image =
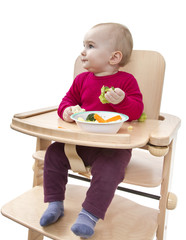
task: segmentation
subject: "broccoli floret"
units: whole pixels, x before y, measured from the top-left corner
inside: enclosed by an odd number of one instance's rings
[[[94,117],[95,113],[92,113],[87,116],[86,121],[96,121],[96,119]]]

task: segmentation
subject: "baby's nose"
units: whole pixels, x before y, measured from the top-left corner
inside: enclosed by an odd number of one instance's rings
[[[81,53],[82,56],[85,56],[86,54],[85,49],[83,49],[83,51]]]

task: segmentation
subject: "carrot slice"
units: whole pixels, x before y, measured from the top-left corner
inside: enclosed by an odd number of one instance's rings
[[[111,122],[115,121],[120,120],[122,119],[120,115],[116,115],[116,116],[110,118],[105,121],[107,122]]]
[[[94,114],[94,118],[100,123],[105,123],[106,122],[100,115],[96,114]]]

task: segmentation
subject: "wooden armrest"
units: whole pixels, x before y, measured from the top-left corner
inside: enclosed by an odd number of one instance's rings
[[[161,123],[161,124],[152,131],[150,135],[150,139],[149,140],[150,144],[158,146],[168,146],[172,140],[176,135],[179,128],[181,124],[181,122],[180,118],[177,117],[172,115],[163,113],[163,114],[160,115],[164,118]]]
[[[15,114],[14,117],[15,118],[23,119],[26,118],[38,115],[44,113],[46,113],[57,110],[58,106],[51,106],[53,107],[49,107],[35,110],[22,113]]]

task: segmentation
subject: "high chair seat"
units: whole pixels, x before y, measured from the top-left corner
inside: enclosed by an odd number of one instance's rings
[[[150,154],[148,151],[139,149],[133,149],[132,152],[132,156],[129,164],[126,170],[125,175],[124,182],[130,184],[132,184],[145,187],[156,187],[160,185],[162,180],[163,158],[164,157],[156,157]],[[33,154],[33,158],[39,160],[41,165],[43,161],[44,162],[45,151],[44,150],[42,151],[38,151]],[[89,167],[84,169],[87,172],[81,172],[81,174],[90,177],[90,169]],[[76,171],[76,168],[71,170]],[[39,174],[41,174],[42,175],[41,171]]]
[[[67,185],[67,188],[65,204],[65,215],[56,223],[44,228],[39,225],[39,221],[41,216],[47,207],[47,204],[43,203],[43,190],[42,186],[38,186],[10,202],[3,207],[2,214],[7,217],[21,224],[26,227],[28,227],[37,232],[54,240],[77,240],[81,239],[73,234],[70,229],[81,209],[81,205],[86,195],[87,188],[78,185]],[[117,195],[116,194],[108,210],[104,221],[100,220],[95,229],[95,233],[91,239],[92,240],[119,240],[123,239],[132,240],[148,240],[153,239],[158,225],[157,220],[158,214],[158,210],[145,207],[134,202]]]

